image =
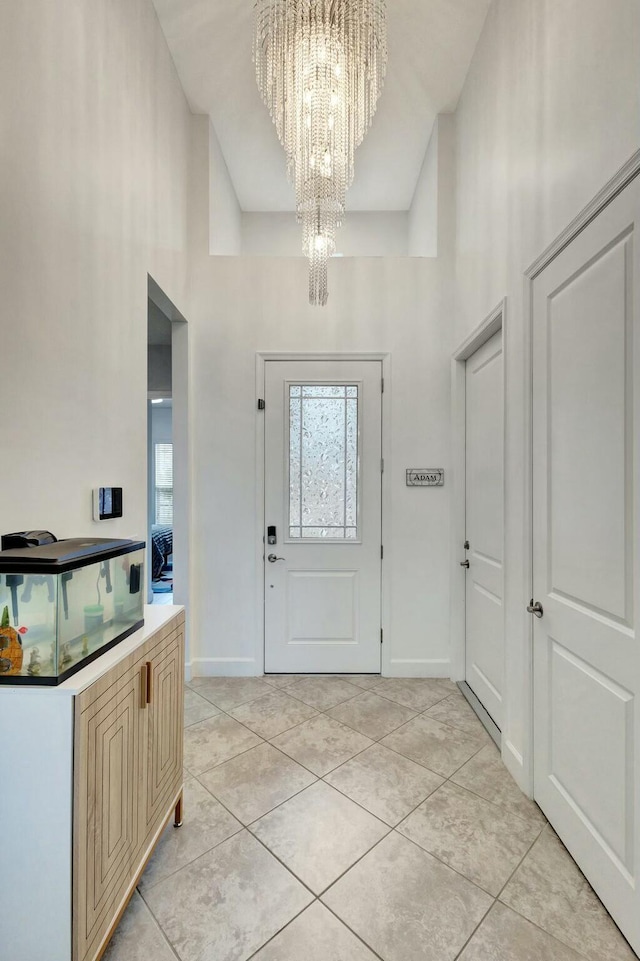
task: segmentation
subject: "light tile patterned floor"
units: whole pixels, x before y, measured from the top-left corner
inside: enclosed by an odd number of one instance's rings
[[[481,725],[451,681],[424,679],[382,679],[374,676],[296,677],[286,675],[261,678],[200,678],[187,687],[185,703],[185,819],[182,829],[167,828],[104,958],[110,961],[403,961],[633,961],[634,955],[537,807],[519,791]]]

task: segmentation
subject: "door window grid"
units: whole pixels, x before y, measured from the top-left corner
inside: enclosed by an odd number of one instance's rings
[[[155,443],[155,518],[154,523],[160,525],[172,525],[173,521],[173,445],[169,443]]]
[[[359,389],[357,385],[298,385],[289,385],[289,537],[293,539],[322,539],[358,540],[358,485],[359,481],[358,420]]]

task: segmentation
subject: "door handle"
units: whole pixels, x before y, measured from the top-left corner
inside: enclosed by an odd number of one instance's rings
[[[149,670],[149,662],[147,662],[141,666],[140,683],[140,708],[145,709],[148,702],[148,686],[149,682],[148,678]]]
[[[468,569],[470,567],[470,563],[468,559],[465,560],[460,562],[460,566],[461,566]]]
[[[274,563],[277,561],[283,561],[286,559],[282,557],[277,557],[274,553],[270,553],[267,558],[267,559],[270,563]]]
[[[537,600],[534,604],[534,600],[535,599],[531,598],[530,602],[527,606],[527,611],[535,615],[536,617],[541,618],[543,615],[543,608],[541,604]]]
[[[152,662],[148,661],[146,663],[146,703],[151,705],[152,699],[152,687],[153,681]]]

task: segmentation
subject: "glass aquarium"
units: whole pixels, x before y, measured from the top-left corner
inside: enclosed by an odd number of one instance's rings
[[[0,684],[32,684],[57,685],[105,651],[142,626],[145,585],[144,566],[145,543],[140,541],[87,538],[63,540],[41,546],[0,551]]]

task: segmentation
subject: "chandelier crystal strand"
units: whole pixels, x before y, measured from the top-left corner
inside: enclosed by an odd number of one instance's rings
[[[254,56],[258,86],[285,151],[288,177],[295,190],[297,220],[303,228],[303,249],[310,261],[309,294],[311,304],[327,304],[327,264],[336,247],[336,232],[343,223],[346,191],[354,179],[354,153],[372,122],[385,77],[387,57],[385,0],[255,0]]]

